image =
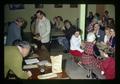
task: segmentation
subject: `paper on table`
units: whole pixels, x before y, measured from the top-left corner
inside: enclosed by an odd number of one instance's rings
[[[55,73],[46,73],[48,74],[38,75],[38,79],[47,79],[55,77],[57,77],[57,74]]]
[[[36,58],[32,59],[27,59],[26,58],[25,63],[28,64],[38,63],[40,61]]]
[[[33,65],[29,64],[31,65],[25,65],[24,64],[23,69],[27,69],[38,68],[38,66],[37,65]]]
[[[44,61],[41,61],[37,64],[41,66],[42,65],[50,65],[52,63],[50,63],[46,60],[42,60]]]

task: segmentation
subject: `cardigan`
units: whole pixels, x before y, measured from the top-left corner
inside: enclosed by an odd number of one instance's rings
[[[17,77],[23,79],[28,79],[28,77],[27,73],[22,70],[22,65],[23,59],[17,47],[15,46],[5,46],[4,49],[4,75],[5,79],[9,70],[12,70]]]

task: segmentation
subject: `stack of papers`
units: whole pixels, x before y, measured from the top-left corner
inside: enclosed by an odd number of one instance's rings
[[[24,64],[23,69],[27,69],[38,68],[38,66],[36,65],[25,65]]]
[[[46,73],[48,74],[38,75],[38,79],[47,79],[55,77],[57,77],[57,74],[55,73]]]
[[[41,61],[37,64],[41,66],[44,65],[48,66],[46,65],[51,66],[53,65],[46,60],[42,60],[44,61]]]
[[[27,59],[26,58],[25,63],[28,64],[38,63],[40,61],[36,58],[32,59]]]

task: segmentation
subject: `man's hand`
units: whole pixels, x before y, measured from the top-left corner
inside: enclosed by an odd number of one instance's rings
[[[30,78],[32,75],[31,71],[27,71],[27,74]]]
[[[40,37],[40,34],[38,33],[34,36],[39,37]]]
[[[41,40],[40,34],[38,33],[34,35],[36,36],[32,37],[34,38],[32,39]]]

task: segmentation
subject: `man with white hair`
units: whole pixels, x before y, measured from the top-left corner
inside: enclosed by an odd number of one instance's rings
[[[17,46],[5,46],[4,49],[4,77],[6,78],[9,71],[12,71],[18,78],[23,79],[27,79],[32,76],[31,72],[30,71],[26,72],[25,73],[22,69],[22,66],[23,58],[27,56],[28,56],[28,54],[30,50],[30,48],[31,48],[29,43],[25,41],[21,41],[14,44]]]

